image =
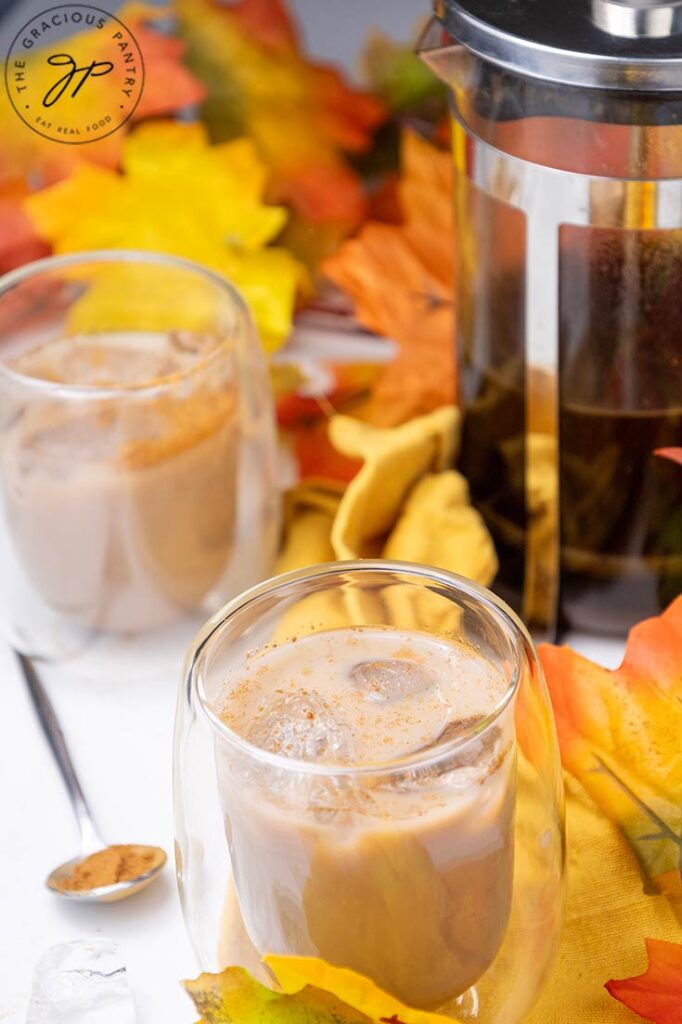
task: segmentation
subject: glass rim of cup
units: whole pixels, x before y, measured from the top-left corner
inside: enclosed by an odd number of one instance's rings
[[[239,289],[223,275],[193,260],[152,250],[129,248],[111,248],[50,255],[22,265],[0,276],[0,302],[16,287],[47,272],[89,263],[135,263],[170,267],[191,272],[213,284],[229,298],[239,317],[251,332],[256,332],[249,308]],[[63,383],[27,375],[12,369],[0,357],[0,376],[23,389],[55,397],[83,401],[138,397],[148,398],[161,395],[175,387],[182,381],[205,369],[226,353],[225,344],[217,344],[206,356],[187,368],[152,380],[114,386],[105,386]]]
[[[375,559],[359,559],[322,563],[274,576],[250,588],[223,606],[203,627],[193,641],[183,669],[181,699],[187,699],[191,708],[196,703],[218,736],[239,752],[274,769],[295,773],[331,777],[379,777],[417,768],[432,767],[485,734],[493,727],[518,692],[522,674],[521,642],[529,645],[531,641],[525,626],[509,606],[486,588],[460,575],[429,565],[404,561]],[[454,737],[433,745],[426,750],[407,754],[386,762],[361,762],[349,765],[306,761],[267,751],[255,745],[228,727],[212,709],[203,688],[200,667],[204,654],[215,637],[231,620],[261,600],[295,585],[326,577],[330,579],[350,573],[373,573],[400,574],[417,578],[417,582],[437,584],[474,599],[488,618],[496,623],[505,635],[513,662],[504,693],[492,711]]]

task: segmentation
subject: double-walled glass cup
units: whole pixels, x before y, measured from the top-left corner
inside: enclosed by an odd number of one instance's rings
[[[203,971],[239,966],[274,990],[287,974],[317,985],[345,968],[364,976],[386,1001],[385,1019],[392,1019],[398,1005],[487,1024],[516,1024],[538,996],[557,947],[563,904],[564,872],[563,794],[555,729],[542,671],[525,628],[501,600],[472,582],[437,569],[403,563],[365,561],[316,566],[267,581],[231,602],[204,627],[191,650],[179,696],[175,746],[176,843],[178,879],[187,927]],[[450,724],[443,710],[443,733],[434,742],[385,761],[363,759],[362,750],[343,762],[329,758],[299,760],[248,741],[251,733],[229,727],[223,715],[226,679],[233,682],[249,659],[294,643],[297,649],[331,630],[357,634],[367,629],[418,642],[426,671],[446,643],[484,671],[497,696],[485,715]],[[259,711],[281,737],[287,735],[287,703],[276,689]],[[464,672],[447,683],[463,689],[480,686],[481,674]],[[315,740],[317,752],[332,749],[317,718]],[[300,680],[308,693],[315,690],[315,669]],[[343,726],[357,735],[361,715]],[[318,683],[330,669],[321,657]]]
[[[269,573],[277,539],[278,515],[273,418],[265,366],[248,312],[238,293],[221,277],[190,262],[150,253],[109,251],[47,258],[8,274],[0,282],[0,624],[10,644],[33,657],[68,661],[71,668],[94,673],[151,674],[180,664],[188,643],[205,618],[229,598]]]

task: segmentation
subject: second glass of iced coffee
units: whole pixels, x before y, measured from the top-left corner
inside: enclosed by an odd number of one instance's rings
[[[562,903],[563,842],[560,777],[554,732],[542,676],[528,637],[511,612],[481,587],[434,569],[390,563],[360,562],[321,567],[275,579],[246,593],[207,625],[192,652],[180,697],[176,745],[176,788],[180,885],[188,926],[204,969],[244,966],[253,977],[274,988],[291,972],[312,984],[329,968],[350,970],[405,1007],[462,1019],[509,1024],[520,1020],[538,993],[557,940]]]
[[[0,625],[9,643],[28,655],[68,663],[70,671],[127,678],[175,669],[201,622],[227,599],[268,574],[277,541],[279,496],[275,481],[275,446],[272,404],[260,345],[244,302],[225,279],[195,264],[154,253],[105,251],[51,257],[15,270],[0,281],[0,602]]]

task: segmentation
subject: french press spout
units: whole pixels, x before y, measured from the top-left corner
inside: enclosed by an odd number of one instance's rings
[[[461,465],[470,482],[473,497],[493,534],[501,563],[496,588],[539,633],[551,636],[565,628],[621,633],[642,617],[660,612],[682,589],[682,470],[654,452],[682,444],[682,3],[611,0],[440,0],[421,46],[422,57],[451,88],[459,276],[457,286],[460,399],[465,413]]]

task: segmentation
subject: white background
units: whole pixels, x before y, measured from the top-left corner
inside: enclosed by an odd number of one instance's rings
[[[132,684],[123,680],[107,684],[65,678],[40,670],[62,724],[87,796],[106,841],[160,844],[171,860],[160,880],[127,902],[103,905],[75,904],[49,893],[42,882],[53,868],[78,853],[78,835],[65,791],[10,650],[0,643],[0,813],[2,820],[0,855],[0,1023],[23,1023],[34,964],[46,949],[57,942],[102,935],[120,942],[131,977],[140,1024],[190,1024],[198,1018],[178,983],[181,978],[195,976],[195,965],[184,931],[174,879],[172,861],[171,751],[176,679]]]

